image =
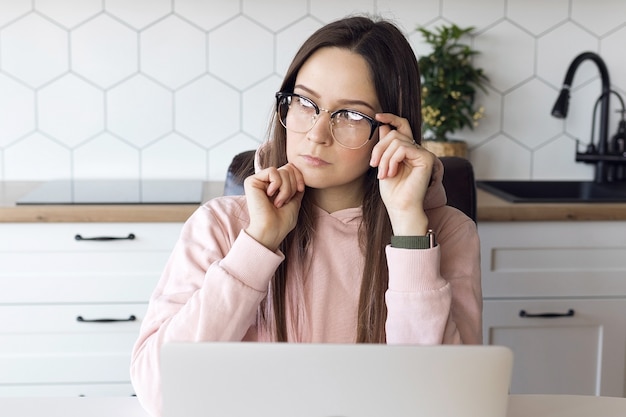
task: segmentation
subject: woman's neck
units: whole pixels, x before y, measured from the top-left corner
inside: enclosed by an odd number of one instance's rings
[[[332,213],[343,209],[359,207],[362,205],[363,195],[364,189],[363,191],[362,185],[357,186],[351,185],[353,186],[346,186],[321,189],[316,189],[308,188],[306,192],[312,193],[312,201],[319,207],[328,213]]]

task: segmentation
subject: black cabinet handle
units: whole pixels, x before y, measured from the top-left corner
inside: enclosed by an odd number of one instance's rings
[[[574,309],[570,309],[565,313],[540,313],[534,314],[528,313],[524,310],[520,310],[519,315],[520,317],[533,318],[550,318],[569,317],[573,317],[575,313]]]
[[[79,322],[100,323],[124,322],[129,322],[136,321],[137,319],[135,315],[130,315],[128,318],[124,319],[103,318],[93,319],[86,319],[82,317],[84,316],[77,316],[76,319]]]
[[[128,236],[124,237],[99,236],[95,237],[86,238],[79,234],[75,234],[75,240],[80,241],[102,241],[123,240],[134,240],[136,236],[132,233],[131,232]]]

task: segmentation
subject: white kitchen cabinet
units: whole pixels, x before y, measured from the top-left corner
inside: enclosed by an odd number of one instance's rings
[[[514,367],[511,389],[512,394],[583,394],[587,395],[624,396],[626,373],[626,222],[486,222],[478,224],[481,242],[484,306],[483,327],[484,343],[509,346],[514,352]]]
[[[149,297],[157,282],[179,234],[182,223],[1,223],[0,228],[0,396],[117,395],[133,395],[129,374],[130,353],[146,310]]]

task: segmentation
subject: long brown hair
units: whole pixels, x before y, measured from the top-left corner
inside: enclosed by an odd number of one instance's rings
[[[331,23],[321,28],[305,41],[295,56],[282,83],[280,91],[292,92],[298,72],[311,55],[320,48],[329,47],[345,48],[362,56],[368,64],[379,102],[383,111],[395,114],[408,120],[416,141],[420,142],[421,122],[420,99],[420,78],[416,57],[406,38],[392,22],[359,16],[353,16]],[[362,204],[363,219],[359,231],[359,240],[365,259],[358,310],[357,343],[385,343],[385,325],[387,313],[384,297],[388,284],[388,273],[385,247],[390,241],[392,230],[388,215],[380,195],[375,169],[371,168],[366,173],[364,198]],[[314,228],[312,212],[312,203],[305,192],[296,226],[283,241],[280,248],[287,256],[274,275],[266,302],[261,306],[261,318],[267,323],[276,341],[287,341],[287,318],[286,303],[287,271],[292,263],[298,266],[293,270],[302,270]],[[268,144],[259,151],[259,161],[260,167],[281,166],[287,163],[286,146],[286,132],[275,115],[272,119]]]

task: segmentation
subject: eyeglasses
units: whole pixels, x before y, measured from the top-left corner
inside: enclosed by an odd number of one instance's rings
[[[318,121],[321,110],[330,114],[330,128],[333,139],[340,145],[349,149],[358,149],[364,146],[373,136],[376,129],[383,124],[360,112],[353,110],[341,109],[332,112],[321,108],[309,98],[294,93],[276,92],[277,112],[281,123],[287,130],[297,133],[308,133]]]

